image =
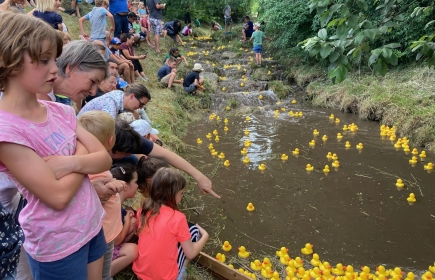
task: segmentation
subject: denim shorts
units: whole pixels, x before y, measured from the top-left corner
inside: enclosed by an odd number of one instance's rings
[[[155,35],[161,35],[163,33],[162,30],[162,24],[161,20],[153,18],[150,18],[150,20],[151,26],[153,30]]]
[[[195,84],[193,83],[188,87],[184,87],[184,90],[189,93],[193,92],[195,89]]]
[[[107,245],[102,228],[99,233],[81,248],[76,252],[62,259],[51,262],[41,262],[34,260],[28,253],[27,255],[34,280],[44,280],[59,279],[68,280],[87,279],[87,265],[97,260],[103,256],[107,250]]]
[[[253,51],[256,53],[262,53],[262,45],[256,45],[258,46],[254,46]]]

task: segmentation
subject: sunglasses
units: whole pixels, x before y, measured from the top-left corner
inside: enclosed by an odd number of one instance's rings
[[[144,105],[145,107],[145,104],[139,100],[139,98],[135,96],[135,97],[138,101],[139,102],[139,106],[141,109]]]

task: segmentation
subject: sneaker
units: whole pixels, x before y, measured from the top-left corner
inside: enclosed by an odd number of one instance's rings
[[[179,272],[178,276],[177,276],[176,280],[187,280],[187,271],[186,267],[182,267],[180,271]]]
[[[145,82],[148,82],[149,80],[146,76],[142,76],[144,77],[139,78]]]

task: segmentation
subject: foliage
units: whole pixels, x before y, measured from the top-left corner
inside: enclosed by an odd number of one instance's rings
[[[435,37],[435,32],[430,33],[432,34],[427,34],[421,37],[418,41],[414,41],[410,47],[413,52],[417,52],[416,60],[422,59],[426,61],[430,67],[433,66],[435,67],[435,53],[434,55],[435,48],[435,44],[433,41]],[[426,16],[434,13],[434,7],[432,2],[431,6],[425,7],[416,7],[413,12],[411,16],[414,17]],[[435,25],[435,20],[431,20],[425,25],[424,29],[431,28],[433,29]]]

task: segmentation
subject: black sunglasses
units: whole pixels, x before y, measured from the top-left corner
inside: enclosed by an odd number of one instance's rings
[[[140,100],[137,96],[134,97],[138,100],[139,104],[139,107],[141,108],[146,105],[142,102]]]

